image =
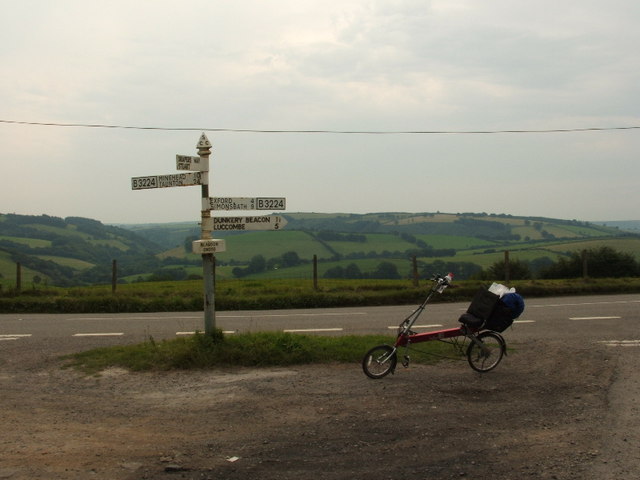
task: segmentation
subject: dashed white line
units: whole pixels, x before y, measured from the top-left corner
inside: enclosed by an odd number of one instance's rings
[[[74,337],[89,337],[108,336],[122,336],[125,334],[122,332],[112,332],[110,333],[78,333],[71,335]]]
[[[187,336],[194,335],[197,333],[194,331],[179,331],[181,332],[176,332],[176,335],[179,336]],[[224,331],[221,333],[226,334],[231,334],[238,333],[235,331]],[[202,333],[204,332],[199,332]]]
[[[602,341],[598,342],[601,343],[607,346],[612,347],[640,347],[640,340],[610,340],[606,341]]]
[[[620,304],[627,304],[640,303],[640,300],[622,300],[618,301],[612,301],[590,302],[571,303],[557,304],[545,304],[539,305],[533,304],[527,305],[527,308],[537,308],[560,307],[572,306],[595,305]]]
[[[317,328],[315,329],[289,329],[283,330],[283,332],[288,333],[305,333],[332,332],[343,331],[343,328]]]
[[[429,324],[427,325],[413,325],[411,329],[431,328],[435,328],[442,327],[444,326],[441,324]],[[388,326],[387,328],[390,330],[395,330],[399,328],[398,324],[395,326]]]
[[[578,321],[583,320],[600,320],[619,319],[623,317],[617,316],[594,316],[592,317],[569,317],[569,320],[574,320]]]
[[[338,317],[367,315],[367,312],[349,312],[347,313],[295,313],[277,314],[237,315],[217,315],[217,318],[251,318],[258,317],[262,318],[271,317],[331,317],[340,316]]]
[[[31,337],[33,335],[29,334],[1,334],[0,337],[0,341],[12,341],[17,340],[21,338]]]

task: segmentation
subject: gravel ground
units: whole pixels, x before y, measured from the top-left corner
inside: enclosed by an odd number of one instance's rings
[[[46,343],[0,342],[0,378],[1,398],[0,479],[306,479],[525,479],[637,479],[639,472],[637,349],[613,348],[599,344],[531,342],[517,345],[494,371],[482,375],[471,370],[465,361],[446,361],[434,366],[399,367],[395,374],[376,381],[366,377],[356,363],[284,368],[136,373],[113,369],[91,377],[61,367],[60,348]]]

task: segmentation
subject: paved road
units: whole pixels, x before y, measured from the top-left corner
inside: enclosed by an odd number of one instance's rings
[[[593,477],[599,480],[635,479],[640,468],[640,383],[637,373],[640,366],[640,337],[640,295],[619,295],[613,296],[568,297],[527,300],[526,311],[513,327],[505,332],[506,341],[527,345],[527,341],[543,355],[547,354],[541,344],[566,341],[578,355],[589,355],[589,345],[598,342],[611,346],[611,359],[616,364],[615,375],[607,395],[608,409],[604,423],[610,427],[602,434],[602,451],[597,458],[608,459],[595,464],[596,471]],[[8,382],[15,378],[38,381],[48,380],[42,369],[48,365],[57,365],[57,355],[76,352],[99,346],[136,343],[150,338],[169,338],[202,329],[203,317],[201,312],[186,313],[62,315],[30,314],[0,314],[0,378]],[[390,333],[415,307],[410,306],[299,310],[218,312],[218,326],[227,331],[257,331],[272,330],[319,331],[332,335],[375,333]],[[456,326],[459,315],[467,309],[467,303],[430,304],[417,324],[416,330]],[[50,381],[38,395],[42,396],[55,387]],[[576,403],[579,396],[568,400]],[[587,348],[578,348],[583,341]]]
[[[0,314],[0,351],[3,343],[14,342],[25,344],[46,340],[50,343],[59,343],[64,350],[113,344],[132,343],[152,338],[156,339],[169,338],[203,330],[203,314],[199,312],[164,313],[98,314]],[[613,342],[612,345],[627,346],[640,346],[640,294],[632,295],[564,297],[527,300],[525,312],[505,334],[508,340],[521,341],[532,337],[554,339],[571,338],[575,340]],[[347,334],[390,333],[413,310],[415,306],[388,306],[382,307],[341,308],[326,309],[217,312],[216,325],[227,332],[282,330],[340,335]],[[468,303],[429,304],[416,324],[416,331],[456,326],[458,316],[467,309]]]

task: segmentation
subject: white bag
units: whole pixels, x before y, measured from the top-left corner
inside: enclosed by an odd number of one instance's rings
[[[488,290],[493,293],[501,297],[507,293],[515,293],[515,288],[509,288],[501,284],[496,283],[494,282],[489,288]]]

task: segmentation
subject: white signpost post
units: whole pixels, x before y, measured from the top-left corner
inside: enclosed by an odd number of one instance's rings
[[[197,143],[198,156],[176,155],[176,169],[188,171],[184,173],[136,177],[131,178],[132,190],[185,186],[201,185],[202,199],[209,199],[209,158],[212,146],[204,132]],[[225,240],[212,239],[213,224],[209,209],[204,207],[204,201],[202,201],[201,218],[201,239],[193,243],[193,251],[202,255],[203,261],[204,305],[204,326],[205,334],[212,335],[215,329],[214,272],[215,253],[225,251]]]
[[[176,170],[187,171],[184,173],[135,177],[131,178],[132,190],[201,185],[201,238],[192,243],[193,253],[202,254],[203,264],[204,302],[204,330],[206,335],[212,335],[215,329],[215,281],[214,276],[215,254],[226,251],[225,240],[212,238],[212,231],[240,231],[279,230],[288,223],[283,217],[275,215],[224,217],[211,217],[211,210],[284,210],[286,206],[286,199],[282,197],[209,197],[209,160],[212,145],[203,132],[197,144],[198,156],[176,155]]]

